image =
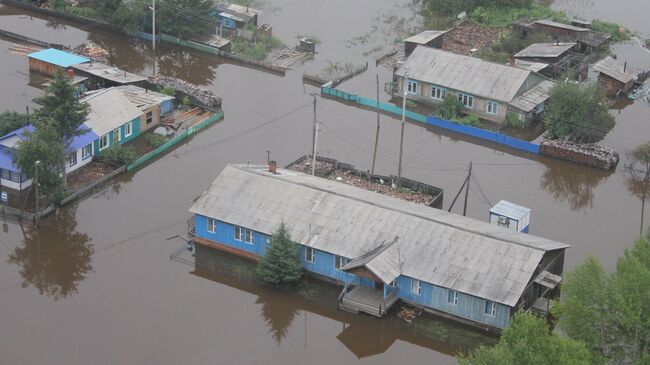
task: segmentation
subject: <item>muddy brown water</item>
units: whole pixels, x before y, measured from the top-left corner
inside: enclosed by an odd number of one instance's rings
[[[46,40],[73,46],[89,39],[110,50],[113,65],[150,76],[154,58],[160,71],[211,88],[224,98],[225,119],[189,140],[169,154],[133,174],[124,175],[96,193],[44,220],[39,231],[7,221],[0,236],[0,364],[216,363],[221,364],[432,363],[455,364],[454,354],[483,342],[480,338],[466,343],[446,334],[465,329],[439,321],[441,330],[414,340],[411,331],[384,321],[338,313],[329,305],[299,304],[294,297],[278,294],[219,273],[204,273],[170,259],[170,254],[183,245],[181,240],[166,238],[186,232],[187,209],[228,163],[264,162],[267,149],[284,166],[310,150],[312,125],[311,95],[319,90],[301,83],[302,71],[316,72],[332,61],[371,62],[368,72],[339,86],[343,90],[374,97],[376,73],[384,83],[391,73],[364,55],[383,41],[380,29],[369,42],[350,47],[348,40],[371,31],[377,17],[390,12],[405,15],[410,11],[401,2],[364,0],[351,4],[343,0],[330,2],[277,0],[265,5],[263,20],[274,25],[274,33],[292,45],[298,33],[311,33],[321,38],[316,59],[292,70],[284,77],[223,62],[212,57],[160,45],[154,56],[149,42],[130,39],[83,26],[49,19],[7,6],[0,6],[0,27]],[[415,124],[406,125],[404,175],[446,189],[445,209],[464,179],[468,162],[473,161],[477,183],[472,186],[467,215],[485,221],[490,205],[504,199],[532,208],[531,233],[573,244],[566,257],[567,270],[592,254],[612,270],[618,257],[639,234],[641,202],[628,190],[623,164],[614,172],[606,172],[568,163],[514,153]],[[369,170],[376,125],[375,113],[318,97],[318,120],[323,124],[318,147],[322,154]],[[0,38],[0,109],[23,110],[40,91],[29,86],[26,56],[12,53],[13,41]],[[648,105],[640,102],[613,111],[618,124],[603,142],[624,154],[649,138]],[[399,145],[399,120],[383,115],[376,173],[396,174]],[[615,48],[641,65],[649,60],[646,52],[632,43]],[[650,33],[647,23],[633,21],[639,12],[630,9],[614,20],[629,24],[640,32]],[[597,2],[599,14],[612,15],[605,0]],[[357,348],[372,348],[372,355],[357,357]],[[277,341],[277,327],[267,323],[282,323],[282,342]],[[378,334],[385,334],[389,325],[390,346]],[[359,329],[340,340],[346,328]]]

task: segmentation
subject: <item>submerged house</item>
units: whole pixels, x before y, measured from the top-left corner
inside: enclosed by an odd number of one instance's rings
[[[637,74],[627,66],[627,62],[622,62],[611,57],[607,57],[594,65],[593,70],[598,76],[598,82],[606,92],[606,95],[609,97],[617,95],[622,92],[627,92],[635,85],[637,78]]]
[[[300,257],[306,272],[344,286],[340,299],[341,309],[383,316],[398,299],[419,306],[433,313],[490,330],[499,331],[507,326],[512,315],[519,310],[533,308],[543,312],[550,293],[556,289],[561,279],[566,244],[504,229],[498,226],[329,180],[289,170],[243,165],[228,165],[206,191],[197,199],[190,209],[193,216],[188,223],[189,233],[196,244],[255,259],[263,255],[276,228],[284,222],[293,241],[300,245]]]
[[[25,140],[28,133],[34,132],[34,127],[30,125],[18,129],[4,136],[0,137],[0,186],[7,187],[17,190],[23,190],[31,186],[32,180],[23,175],[20,170],[14,163],[14,157],[16,149],[18,143]],[[84,123],[80,129],[85,131],[82,135],[74,137],[67,149],[66,173],[69,173],[85,165],[91,161],[93,156],[93,142],[97,139],[97,135]]]
[[[72,53],[66,52],[52,48],[28,54],[29,70],[38,72],[52,77],[56,71],[66,72],[67,69],[74,65],[76,65],[91,62],[90,58],[83,57]]]
[[[549,97],[545,92],[544,82],[548,80],[541,75],[529,70],[486,61],[476,58],[448,52],[428,47],[418,46],[404,63],[395,73],[397,79],[399,95],[406,91],[407,98],[426,103],[435,104],[441,102],[447,94],[455,95],[465,108],[465,112],[474,114],[483,119],[498,123],[505,122],[509,112],[514,113],[520,120],[531,119],[543,111],[545,102]],[[522,104],[520,99],[532,91],[541,97],[533,99],[536,104],[532,107],[520,108]]]
[[[253,26],[256,28],[258,24],[258,19],[262,12],[259,10],[246,6],[235,4],[218,4],[213,15],[215,15],[217,19],[219,32],[220,35],[229,34],[237,30],[241,30],[245,28],[249,25]]]

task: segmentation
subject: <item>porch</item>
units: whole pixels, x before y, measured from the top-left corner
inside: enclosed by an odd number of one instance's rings
[[[349,312],[357,314],[361,312],[369,314],[378,317],[383,317],[398,299],[396,294],[394,292],[385,297],[382,290],[361,286],[356,286],[348,292],[343,294],[339,303],[339,309]]]

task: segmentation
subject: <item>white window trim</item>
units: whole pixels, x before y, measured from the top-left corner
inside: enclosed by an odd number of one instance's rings
[[[347,259],[344,257],[336,255],[335,257],[334,266],[335,270],[340,271],[343,266],[345,266],[346,263],[347,265]],[[338,263],[338,267],[337,269],[337,265]]]
[[[414,95],[418,95],[418,82],[414,80],[407,79],[406,82],[407,89],[406,87],[406,89],[408,94]],[[411,85],[414,85],[414,91],[411,91]]]
[[[486,114],[494,115],[498,115],[499,105],[496,101],[488,100],[486,104]],[[491,113],[490,108],[491,104],[492,105],[494,106],[494,109]]]
[[[114,133],[113,135],[116,140],[118,143],[121,142],[121,132],[120,128],[118,128],[113,131]]]
[[[471,95],[459,92],[458,94],[458,98],[461,102],[465,108],[469,109],[473,109],[474,107],[474,97]],[[467,98],[468,103],[466,103],[471,105],[466,105],[463,99],[466,98]]]
[[[106,134],[101,137],[100,136],[99,145],[99,151],[101,151],[109,147],[110,145],[110,141],[109,134]],[[102,140],[106,139],[106,144],[105,142],[103,148],[102,146]]]
[[[210,233],[216,233],[216,229],[217,223],[216,225],[216,220],[212,218],[208,218],[207,225],[207,232]]]
[[[491,317],[495,317],[496,315],[496,303],[493,301],[486,300],[486,304],[491,304],[490,313],[485,313],[486,316]]]
[[[244,229],[244,242],[248,244],[253,244],[254,237],[254,233],[252,230],[248,229]],[[250,239],[249,241],[249,237],[250,235]]]
[[[70,167],[75,166],[78,162],[78,160],[77,151],[73,151],[75,152],[71,152],[68,156],[68,164]],[[74,156],[74,163],[72,163],[72,156]]]
[[[432,99],[441,101],[444,100],[445,97],[447,93],[447,89],[433,85],[431,85],[430,90],[430,96]],[[440,97],[438,97],[434,96],[434,92],[435,90],[439,90],[440,92]]]
[[[234,232],[233,234],[234,240],[242,242],[242,228],[238,226],[235,226],[234,228]]]
[[[131,136],[133,131],[132,130],[132,122],[129,122],[125,124],[125,137],[127,137]]]
[[[91,143],[87,145],[82,147],[81,152],[82,150],[82,160],[84,160],[90,157],[92,157],[93,153],[93,144]],[[90,150],[89,154],[84,156],[84,152],[86,149],[86,147],[90,147],[89,152]]]
[[[314,263],[315,261],[315,253],[314,249],[310,247],[306,247],[305,254],[305,261],[310,263]]]
[[[449,290],[447,298],[447,303],[454,306],[458,306],[458,292],[454,290],[450,289],[447,290]],[[451,303],[449,300],[449,292],[453,293],[453,297]]]
[[[415,279],[411,279],[411,283],[410,288],[411,293],[415,295],[421,295],[421,284],[420,280]],[[414,290],[414,287],[418,288],[416,289],[418,290]],[[415,285],[416,284],[418,285]]]

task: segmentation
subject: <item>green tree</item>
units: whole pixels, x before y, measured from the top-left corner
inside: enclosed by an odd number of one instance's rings
[[[60,186],[61,180],[61,165],[60,160],[64,150],[63,144],[57,141],[57,131],[52,125],[42,124],[34,133],[26,133],[26,139],[17,144],[16,152],[14,158],[14,162],[24,176],[29,179],[34,178],[36,166],[36,161],[41,161],[38,168],[39,178],[39,185],[42,194],[49,195],[52,193]]]
[[[460,102],[456,96],[451,94],[447,94],[443,99],[442,103],[438,104],[435,115],[440,118],[444,119],[449,120],[457,119],[461,117],[463,108],[463,104]]]
[[[549,364],[560,365],[589,365],[589,353],[582,343],[551,333],[546,322],[542,319],[528,312],[520,312],[513,317],[508,327],[504,330],[499,343],[491,348],[481,346],[467,357],[461,358],[460,365],[491,365],[495,364],[506,365],[545,365]]]
[[[270,242],[265,254],[260,260],[256,269],[257,274],[265,281],[272,284],[281,286],[295,283],[302,277],[303,271],[302,265],[299,256],[299,246],[291,240],[285,224],[283,222],[271,237]]]
[[[64,172],[68,149],[74,137],[88,133],[87,129],[82,127],[83,122],[85,121],[89,112],[89,108],[88,104],[80,102],[77,96],[77,88],[72,84],[65,73],[57,71],[50,85],[46,90],[44,95],[33,100],[37,104],[41,106],[36,112],[34,125],[37,130],[53,128],[55,134],[53,140],[63,145],[64,149],[62,153],[58,156],[61,169]],[[65,172],[63,174],[63,185],[66,185]],[[42,136],[51,136],[50,132],[42,134]]]
[[[580,143],[590,143],[600,141],[614,127],[614,117],[609,112],[606,98],[598,84],[579,84],[572,82],[565,82],[555,85],[551,91],[549,102],[545,109],[545,116],[546,138],[565,138]]]
[[[0,113],[0,136],[3,136],[11,132],[28,124],[29,122],[29,118],[26,114],[8,111]]]
[[[160,29],[178,36],[182,38],[191,38],[206,33],[216,31],[216,21],[208,15],[213,4],[210,0],[161,0],[157,3],[161,10],[157,14],[160,21]]]
[[[643,233],[645,203],[650,185],[650,142],[647,142],[636,147],[629,157],[629,163],[625,166],[628,173],[626,183],[628,190],[642,201],[641,214],[640,237]]]

